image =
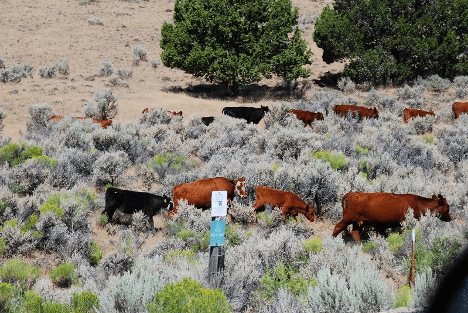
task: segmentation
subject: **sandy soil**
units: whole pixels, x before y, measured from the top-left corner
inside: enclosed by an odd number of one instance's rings
[[[18,83],[0,83],[0,103],[4,108],[7,115],[4,121],[5,128],[1,136],[11,136],[13,140],[21,139],[21,130],[25,131],[29,105],[43,102],[52,103],[56,113],[62,115],[83,116],[83,105],[88,102],[94,103],[94,94],[112,87],[119,99],[117,103],[119,112],[115,120],[121,122],[137,120],[144,108],[162,107],[172,110],[183,111],[186,119],[195,112],[202,116],[219,115],[224,106],[246,105],[253,106],[267,105],[282,100],[281,95],[270,97],[267,91],[265,96],[248,99],[241,98],[229,100],[213,97],[200,97],[184,92],[188,86],[196,86],[205,82],[180,70],[167,68],[161,64],[154,70],[148,61],[155,58],[159,60],[162,50],[159,46],[160,31],[164,21],[172,22],[174,1],[154,0],[133,3],[125,1],[103,0],[84,5],[78,0],[52,0],[30,1],[2,0],[0,15],[1,43],[0,52],[5,58],[5,65],[29,63],[35,66],[34,78],[24,78]],[[312,41],[313,23],[302,34],[313,54],[313,64],[309,66],[312,75],[299,83],[310,83],[310,90],[321,88],[313,82],[326,72],[337,73],[343,69],[342,63],[328,65],[321,60],[322,52]],[[133,77],[124,80],[128,87],[112,86],[107,77],[96,76],[103,61],[111,61],[116,68],[134,69]],[[69,76],[47,79],[39,77],[39,67],[50,66],[63,59],[68,59],[70,65]],[[332,0],[293,0],[293,5],[299,7],[299,16],[318,16],[325,5]],[[138,45],[147,48],[147,61],[135,67],[132,63],[132,48]],[[261,88],[268,90],[281,84],[281,79],[261,80]],[[103,25],[91,25],[87,20],[95,16],[103,21]]]

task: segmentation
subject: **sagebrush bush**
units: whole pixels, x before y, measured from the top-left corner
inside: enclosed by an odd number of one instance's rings
[[[103,21],[100,18],[96,17],[90,17],[92,18],[88,18],[87,20],[90,25],[104,25]]]
[[[35,71],[34,66],[29,63],[25,63],[21,65],[10,65],[0,71],[0,82],[8,83],[9,82],[16,82],[14,83],[20,82],[22,78],[33,77]]]
[[[146,61],[147,59],[147,49],[139,45],[132,47],[132,56],[133,64],[138,66],[141,61]]]

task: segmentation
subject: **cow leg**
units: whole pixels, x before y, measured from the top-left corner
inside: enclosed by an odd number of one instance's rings
[[[168,215],[169,218],[171,219],[173,215],[177,213],[177,210],[175,204],[172,210],[169,210]]]
[[[342,219],[335,227],[333,231],[332,236],[335,237],[341,232],[348,226],[348,222],[347,222]]]
[[[112,220],[113,214],[114,216],[115,209],[106,208],[101,214],[101,215],[106,214],[108,217],[108,222],[111,222]]]
[[[264,211],[265,209],[265,203],[260,202],[257,200],[253,206],[254,208],[255,213],[256,213],[260,211]]]
[[[360,225],[362,225],[362,222],[357,222],[359,223],[353,223],[353,228],[351,232],[351,235],[354,241],[356,242],[360,242],[360,229],[361,229]]]
[[[147,215],[148,219],[149,217],[149,223],[152,231],[153,229],[154,231],[154,225],[153,216],[151,216]]]

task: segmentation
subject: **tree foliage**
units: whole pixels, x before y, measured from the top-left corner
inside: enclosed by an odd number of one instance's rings
[[[336,0],[333,5],[333,9],[328,6],[324,8],[316,23],[313,37],[318,46],[324,50],[323,60],[329,63],[348,58],[350,62],[343,72],[357,82],[371,82],[381,85],[391,81],[400,83],[421,75],[437,74],[443,77],[452,77],[468,74],[468,0],[449,1],[445,0],[400,0],[396,1],[382,0]]]
[[[289,81],[308,75],[309,70],[302,68],[306,64],[311,64],[311,51],[307,49],[306,43],[301,37],[301,31],[297,28],[298,8],[292,8],[291,0],[265,0],[251,1],[229,0],[176,0],[174,11],[174,24],[165,22],[161,30],[162,36],[160,46],[164,50],[161,56],[164,65],[173,68],[179,68],[197,77],[203,77],[210,82],[220,82],[230,85],[243,85],[260,81],[263,77],[271,78],[272,74],[278,75]]]

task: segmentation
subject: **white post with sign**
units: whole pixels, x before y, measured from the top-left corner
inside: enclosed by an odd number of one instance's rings
[[[210,234],[210,251],[209,260],[208,279],[210,286],[214,289],[219,286],[224,272],[224,252],[221,246],[224,244],[225,226],[225,220],[216,220],[216,217],[227,216],[227,191],[212,191],[211,206],[211,212],[212,218]]]

